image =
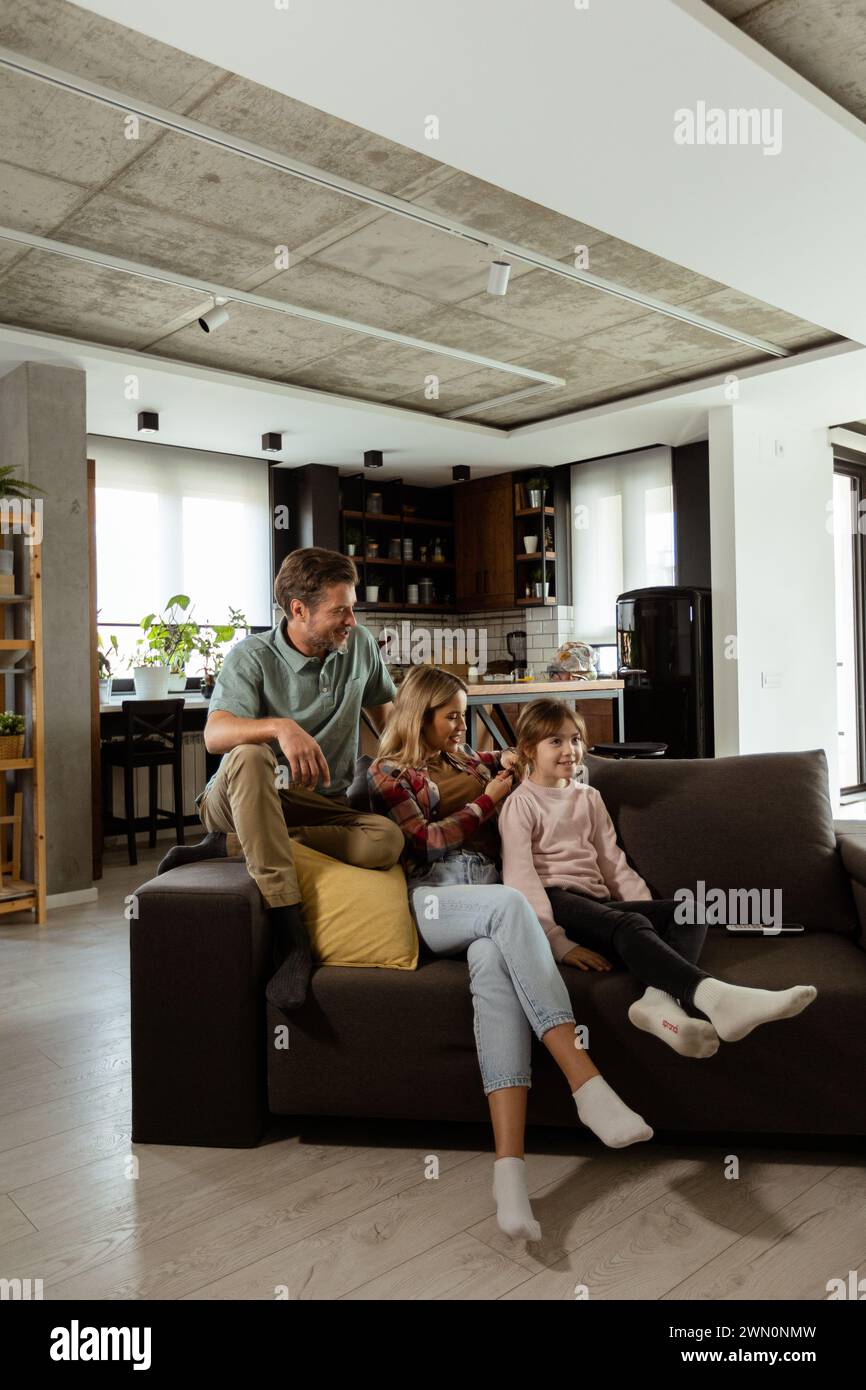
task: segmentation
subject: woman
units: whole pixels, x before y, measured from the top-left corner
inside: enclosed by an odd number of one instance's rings
[[[572,942],[604,952],[602,968],[609,969],[608,955],[623,963],[648,989],[629,1007],[629,1020],[687,1057],[704,1058],[714,1055],[721,1043],[740,1040],[761,1024],[797,1015],[816,998],[813,985],[774,991],[736,986],[711,976],[697,966],[707,926],[677,921],[678,900],[654,900],[646,882],[628,865],[598,790],[573,780],[586,750],[586,728],[582,719],[557,700],[547,698],[525,705],[517,726],[518,773],[524,778],[500,815],[504,881],[525,894],[545,928],[555,957],[568,960]]]
[[[586,1052],[578,1047],[570,999],[540,922],[522,893],[503,885],[497,866],[499,846],[495,815],[512,788],[515,753],[476,753],[464,747],[467,687],[462,680],[440,668],[419,664],[405,675],[368,776],[372,808],[393,818],[403,832],[410,904],[420,937],[437,956],[467,955],[474,1008],[476,1045],[495,1138],[494,1192],[499,1227],[511,1237],[538,1240],[541,1234],[529,1202],[524,1163],[524,1133],[532,1032],[542,1041],[562,1071],[574,1099],[579,1119],[609,1146],[617,1148],[652,1138],[652,1129],[606,1083]]]

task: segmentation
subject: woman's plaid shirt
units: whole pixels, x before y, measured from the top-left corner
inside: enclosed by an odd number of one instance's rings
[[[493,775],[501,770],[500,752],[478,752],[464,747],[464,762],[458,762],[447,754],[442,754],[453,766],[478,776],[480,791],[478,797],[450,815],[438,820],[439,789],[424,767],[403,768],[387,759],[377,759],[369,766],[367,776],[371,807],[375,812],[388,816],[397,823],[404,835],[404,858],[428,863],[440,859],[469,839],[481,823],[497,812],[497,804],[482,788]]]

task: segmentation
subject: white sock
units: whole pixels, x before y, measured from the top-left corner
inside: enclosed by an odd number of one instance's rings
[[[627,1106],[600,1075],[596,1075],[580,1086],[573,1094],[581,1122],[590,1129],[609,1147],[618,1148],[653,1138],[653,1131],[643,1118]]]
[[[542,1238],[540,1224],[534,1219],[528,1194],[524,1159],[511,1156],[497,1159],[494,1163],[493,1195],[497,1205],[497,1219],[500,1229],[512,1238],[538,1241]]]
[[[706,1058],[715,1054],[719,1047],[719,1036],[711,1023],[690,1017],[672,995],[654,987],[648,987],[643,996],[629,1007],[628,1016],[634,1026],[660,1039],[681,1055],[696,1058]]]
[[[701,981],[693,996],[695,1007],[707,1015],[722,1040],[728,1042],[740,1040],[762,1023],[796,1016],[816,998],[817,990],[812,986],[797,986],[782,990],[769,990],[736,986],[711,977]]]

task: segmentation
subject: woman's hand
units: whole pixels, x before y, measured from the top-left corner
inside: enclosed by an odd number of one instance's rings
[[[506,798],[513,788],[513,777],[510,771],[502,771],[489,779],[484,789],[485,793],[497,804]]]
[[[560,963],[568,964],[585,971],[591,969],[602,972],[612,970],[612,965],[607,959],[588,949],[581,946],[575,946],[562,958]]]
[[[507,771],[514,769],[517,762],[517,755],[514,749],[508,749],[503,751],[501,758],[501,766],[502,770]]]

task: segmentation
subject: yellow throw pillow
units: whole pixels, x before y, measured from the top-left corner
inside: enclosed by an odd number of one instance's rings
[[[302,899],[302,909],[314,960],[325,965],[413,970],[417,967],[419,946],[415,924],[410,911],[405,875],[399,864],[387,870],[366,869],[348,865],[293,840],[293,851]]]

